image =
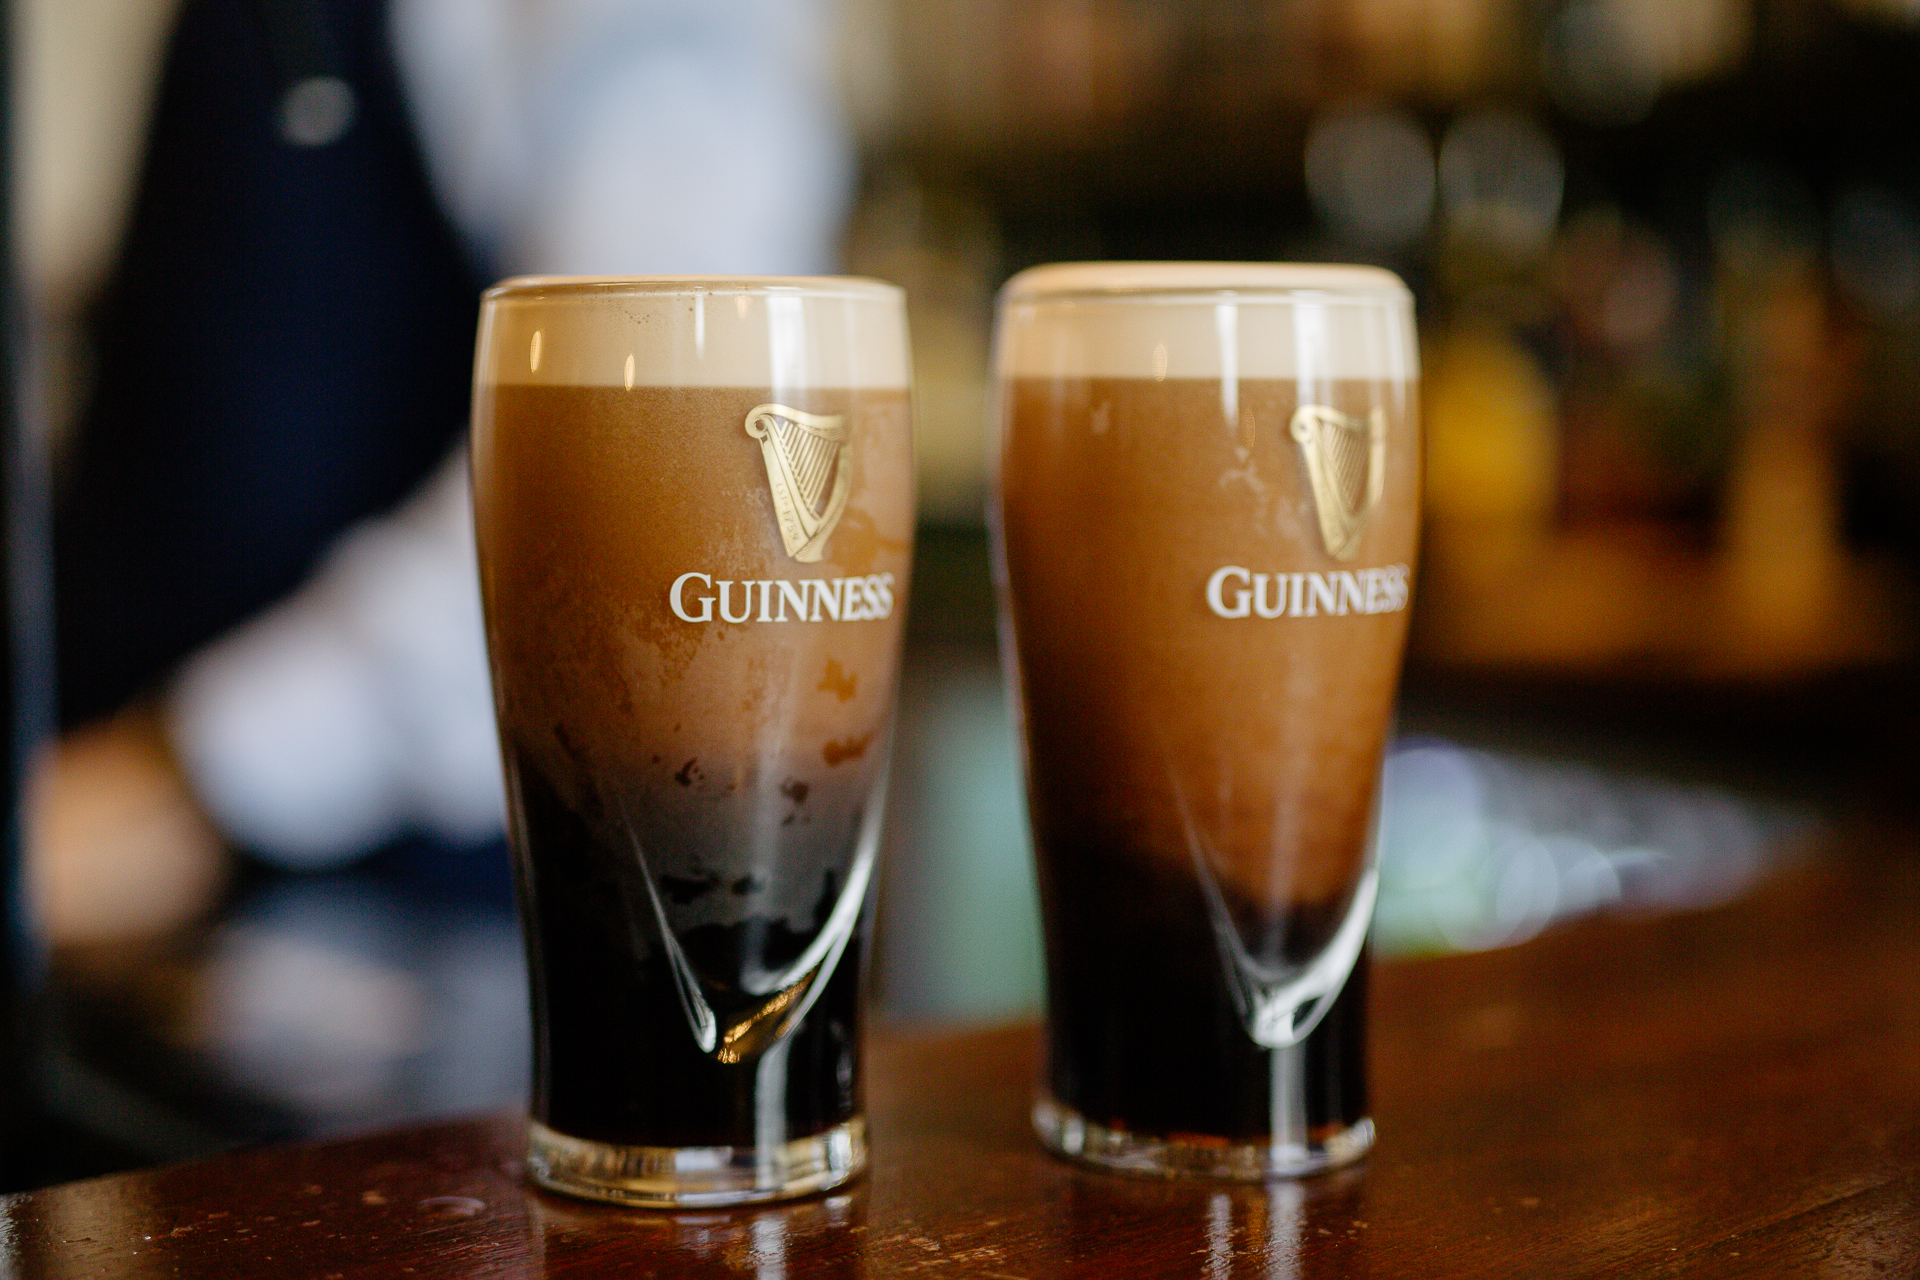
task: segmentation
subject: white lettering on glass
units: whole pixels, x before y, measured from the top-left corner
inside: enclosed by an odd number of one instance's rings
[[[1206,597],[1210,608],[1217,615],[1224,618],[1240,618],[1249,616],[1249,603],[1252,593],[1244,586],[1234,592],[1234,604],[1229,608],[1223,598],[1225,582],[1230,578],[1236,578],[1243,584],[1250,582],[1250,570],[1236,566],[1224,566],[1211,574],[1206,587]]]
[[[1205,596],[1209,609],[1217,616],[1230,619],[1367,615],[1397,612],[1406,608],[1410,593],[1411,567],[1403,563],[1370,568],[1317,572],[1263,574],[1234,564],[1218,568],[1206,581]]]
[[[713,600],[711,596],[695,597],[702,606],[702,611],[698,616],[688,613],[683,604],[682,592],[688,582],[697,578],[704,586],[710,588],[713,582],[708,575],[696,572],[688,572],[676,579],[670,593],[670,604],[674,613],[683,620],[689,622],[709,622],[712,616]]]
[[[669,605],[676,617],[691,623],[704,623],[717,620],[732,624],[876,620],[890,617],[895,605],[893,573],[883,573],[849,578],[782,580],[717,580],[707,573],[687,572],[676,578],[669,592]]]

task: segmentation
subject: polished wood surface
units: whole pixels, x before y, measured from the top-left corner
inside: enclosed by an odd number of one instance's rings
[[[1139,1181],[1082,1171],[1041,1154],[1025,1125],[1036,1040],[1032,1027],[876,1039],[871,1085],[876,1161],[871,1177],[846,1192],[788,1206],[727,1212],[656,1213],[584,1205],[529,1190],[520,1170],[518,1120],[500,1116],[316,1146],[268,1150],[35,1191],[0,1204],[0,1276],[645,1276],[1318,1277],[1884,1277],[1920,1275],[1920,857],[1883,833],[1874,858],[1834,858],[1787,873],[1743,902],[1703,913],[1585,923],[1500,952],[1379,965],[1374,983],[1374,1074],[1380,1145],[1365,1165],[1334,1177],[1262,1187]]]

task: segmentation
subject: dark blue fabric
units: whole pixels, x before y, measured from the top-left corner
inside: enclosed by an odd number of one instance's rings
[[[107,712],[156,685],[182,657],[298,585],[336,535],[357,519],[389,507],[434,468],[465,423],[480,276],[436,205],[407,119],[380,0],[295,0],[326,25],[359,109],[348,132],[325,147],[297,147],[279,136],[278,115],[288,69],[263,10],[276,0],[187,0],[173,36],[128,235],[95,327],[95,382],[57,506],[55,532],[62,720],[69,725]]]

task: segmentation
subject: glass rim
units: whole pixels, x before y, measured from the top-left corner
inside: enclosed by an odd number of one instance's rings
[[[729,274],[694,274],[690,275],[576,275],[525,275],[505,278],[483,291],[482,303],[579,297],[629,297],[714,295],[781,295],[897,302],[905,299],[902,287],[878,279],[856,276],[788,276]]]
[[[1000,291],[1001,306],[1054,302],[1123,302],[1133,300],[1175,301],[1184,298],[1216,300],[1231,297],[1253,301],[1309,297],[1360,302],[1411,301],[1412,293],[1396,274],[1384,268],[1354,264],[1251,262],[1111,261],[1045,264],[1024,270],[1007,281]]]

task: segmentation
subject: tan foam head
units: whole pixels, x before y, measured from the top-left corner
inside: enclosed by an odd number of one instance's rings
[[[494,385],[757,387],[904,389],[910,384],[901,289],[879,281],[835,277],[663,277],[655,278],[518,278],[498,284],[484,295],[476,382]]]
[[[1380,268],[1313,264],[1229,263],[1074,263],[1033,268],[1013,278],[1001,292],[996,364],[1002,376],[1058,378],[1224,378],[1417,380],[1419,370],[1410,294],[1397,276]]]

